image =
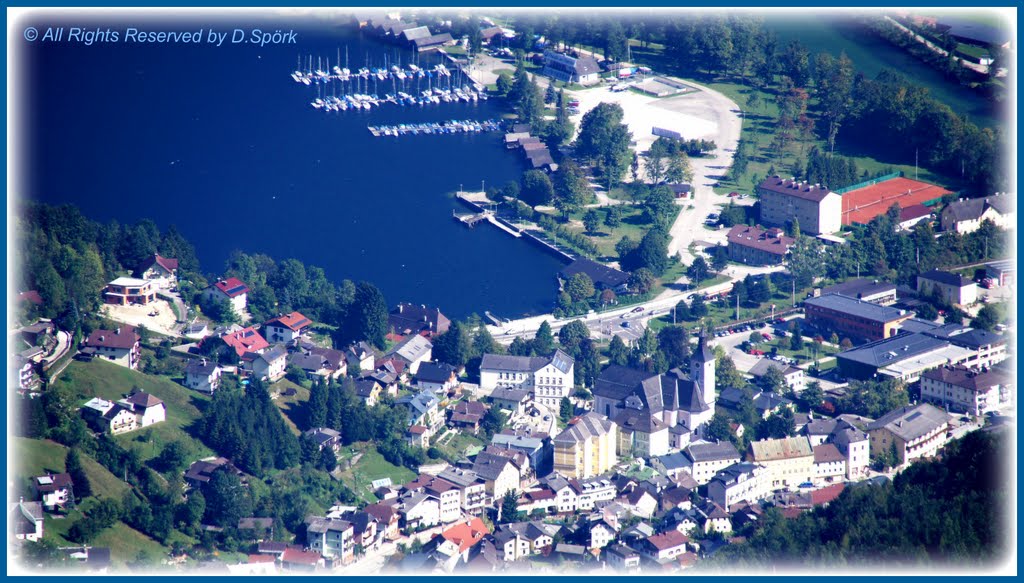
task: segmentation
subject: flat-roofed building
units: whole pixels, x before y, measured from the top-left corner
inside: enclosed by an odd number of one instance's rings
[[[837,355],[837,362],[840,373],[846,377],[864,380],[879,376],[898,379],[908,383],[916,382],[924,371],[949,364],[960,364],[972,358],[975,353],[969,349],[953,345],[949,341],[919,333],[917,334],[902,334],[892,338],[867,344],[841,353]]]
[[[885,306],[893,304],[897,301],[897,285],[887,282],[864,278],[850,280],[828,287],[822,288],[819,295],[837,294]]]
[[[823,296],[809,298],[804,301],[805,314],[808,322],[824,331],[831,331],[842,337],[846,337],[856,341],[874,341],[889,338],[897,334],[901,323],[912,318],[914,314],[908,311],[880,305],[838,294],[828,294]]]
[[[765,178],[755,189],[760,198],[761,222],[770,226],[784,227],[798,220],[801,232],[815,235],[835,233],[841,229],[842,197],[822,185],[796,181],[792,179],[783,179],[778,176]]]
[[[107,284],[103,293],[104,303],[116,305],[147,305],[156,299],[156,293],[152,281],[127,277],[120,277]]]

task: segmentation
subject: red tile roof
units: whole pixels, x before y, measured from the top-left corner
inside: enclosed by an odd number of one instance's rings
[[[489,534],[488,528],[479,517],[474,517],[471,521],[458,524],[444,531],[441,535],[448,541],[458,546],[460,553],[467,551],[481,541],[485,535]]]
[[[785,255],[789,247],[795,243],[795,239],[778,233],[778,229],[761,230],[761,228],[743,225],[734,225],[727,235],[728,244],[754,248],[777,255]]]
[[[249,554],[248,557],[248,563],[274,563],[276,560],[274,556],[267,554]]]
[[[845,484],[839,483],[816,490],[811,492],[811,498],[812,502],[815,506],[827,504],[839,497],[845,487]]]
[[[38,291],[34,290],[22,292],[18,293],[18,301],[28,301],[34,304],[39,305],[43,305],[43,300],[40,295]]]
[[[289,314],[274,318],[266,322],[267,327],[273,325],[287,328],[295,332],[299,332],[313,323],[308,318],[296,311]]]
[[[318,564],[322,557],[319,553],[311,551],[304,551],[291,548],[287,548],[282,555],[282,562],[289,563],[312,565]]]
[[[239,357],[243,356],[247,352],[255,352],[270,347],[269,343],[257,332],[251,326],[230,334],[227,334],[221,337],[226,344],[234,349]]]
[[[689,542],[689,538],[680,532],[675,530],[671,530],[664,533],[652,536],[647,539],[650,544],[660,551],[674,548]]]
[[[800,516],[800,515],[804,511],[800,508],[794,507],[787,507],[781,509],[781,513],[784,518],[789,519],[794,519]]]
[[[137,268],[137,273],[143,272],[153,266],[154,264],[159,265],[168,272],[173,272],[178,269],[179,262],[178,259],[165,258],[155,253],[154,255],[144,260]]]
[[[427,428],[423,426],[419,425],[412,425],[409,429],[409,433],[414,434],[422,434],[426,432]]]
[[[246,293],[249,291],[248,287],[239,279],[232,277],[225,280],[217,281],[213,286],[229,297],[233,298]]]

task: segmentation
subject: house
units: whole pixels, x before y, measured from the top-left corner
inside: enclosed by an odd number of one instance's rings
[[[734,225],[727,234],[728,245],[727,249],[730,260],[750,265],[781,265],[790,247],[795,243],[795,239],[784,235],[781,229],[777,228],[763,229],[759,227],[740,225]]]
[[[249,289],[242,281],[237,278],[231,277],[231,278],[219,280],[207,287],[203,292],[203,299],[209,301],[226,301],[236,314],[241,315],[246,314],[247,296]]]
[[[934,456],[947,440],[946,433],[949,427],[948,416],[941,410],[927,403],[922,403],[915,406],[902,407],[890,412],[867,426],[866,430],[870,437],[870,452],[875,455],[891,451],[895,451],[897,463],[901,465],[915,460]]]
[[[479,401],[469,401],[463,400],[456,403],[452,409],[449,419],[449,424],[456,429],[466,430],[473,434],[478,432],[480,423],[489,408],[487,405]]]
[[[490,532],[488,528],[480,518],[476,517],[468,521],[457,524],[445,530],[430,542],[434,549],[431,556],[442,570],[450,573],[458,563],[468,563],[471,551],[479,545]]]
[[[486,493],[495,501],[499,501],[509,492],[517,492],[520,488],[521,472],[512,459],[483,450],[475,457],[472,469],[478,477],[484,481]]]
[[[529,390],[533,395],[535,401],[553,410],[557,410],[563,398],[568,397],[575,385],[574,372],[574,359],[560,350],[556,350],[550,357],[511,356],[490,354],[483,355],[480,367],[480,385],[482,390],[489,391],[499,388],[516,388]]]
[[[414,39],[421,38],[425,38],[431,36],[432,34],[427,26],[415,26],[415,27],[404,29],[397,37],[402,41],[411,44]]]
[[[906,311],[836,294],[828,294],[817,297],[811,297],[803,301],[807,323],[824,332],[833,332],[842,337],[869,342],[889,338],[897,334],[901,324],[915,315],[911,312]]]
[[[73,504],[75,499],[73,489],[74,484],[70,474],[65,473],[59,474],[50,474],[33,478],[32,486],[35,496],[39,499],[46,510],[51,511],[58,509],[64,510],[68,505]]]
[[[657,563],[663,563],[675,559],[681,554],[686,552],[689,538],[676,530],[671,530],[655,535],[639,543],[637,550],[641,555]]]
[[[270,347],[270,345],[263,336],[258,333],[253,327],[247,327],[236,331],[225,334],[221,336],[221,340],[235,351],[237,356],[241,357],[249,352],[254,353],[258,353]]]
[[[814,454],[808,438],[804,436],[773,439],[768,439],[751,442],[747,457],[748,461],[767,467],[772,490],[784,487],[793,487],[805,482],[811,481],[814,471]]]
[[[18,379],[18,388],[19,392],[34,391],[40,387],[42,382],[35,370],[34,363],[17,354],[14,358]]]
[[[907,232],[912,231],[916,225],[927,220],[930,222],[934,212],[934,209],[919,203],[910,205],[905,207],[901,207],[897,225],[898,230]]]
[[[367,407],[373,407],[378,401],[383,391],[382,385],[375,379],[368,377],[363,377],[356,380],[354,383],[357,396],[364,401]]]
[[[454,522],[460,518],[462,497],[459,485],[451,482],[439,476],[434,476],[427,474],[420,474],[417,479],[403,486],[403,495],[423,493],[438,501],[438,518],[440,522],[446,524]]]
[[[569,426],[553,439],[554,451],[554,470],[569,478],[587,478],[607,472],[617,463],[617,436],[616,425],[605,417],[592,411],[571,421]]]
[[[325,565],[324,557],[317,552],[313,551],[306,551],[299,549],[289,547],[281,554],[281,567],[284,571],[301,572],[312,572],[323,569]]]
[[[242,357],[244,362],[247,356],[251,358],[251,371],[254,377],[274,383],[285,376],[288,360],[288,352],[283,346],[277,345],[259,354],[248,353]]]
[[[886,306],[894,304],[897,300],[897,285],[887,282],[864,278],[850,280],[831,286],[822,288],[819,293],[815,293],[816,296],[832,294],[837,294],[864,301]]]
[[[863,429],[874,420],[852,415],[841,415],[835,419],[825,418],[811,419],[800,432],[807,436],[810,444],[815,451],[816,463],[826,458],[822,456],[835,457],[830,453],[819,453],[818,447],[825,444],[834,445],[844,459],[842,465],[846,473],[845,477],[851,481],[865,476],[870,461],[869,450],[869,438]],[[819,468],[824,471],[825,467]]]
[[[723,507],[713,501],[708,500],[704,504],[697,508],[698,513],[703,520],[704,532],[707,533],[714,531],[720,533],[728,533],[733,530],[730,515]]]
[[[385,357],[396,356],[406,363],[406,366],[410,374],[416,374],[421,363],[430,361],[431,357],[432,345],[428,339],[419,335],[413,335],[406,338],[397,344],[385,354]]]
[[[242,472],[227,459],[222,457],[212,457],[201,460],[192,463],[186,471],[184,475],[185,481],[193,488],[200,488],[206,484],[211,480],[213,473],[219,470],[230,471],[241,477]]]
[[[806,382],[805,374],[803,370],[795,367],[783,364],[780,362],[766,358],[763,358],[758,360],[748,373],[757,379],[767,374],[770,369],[774,368],[780,371],[785,382],[786,386],[798,393],[803,390]]]
[[[412,44],[417,52],[423,52],[431,50],[439,49],[445,46],[453,46],[455,41],[450,33],[444,33],[431,35],[431,36],[413,39]]]
[[[8,524],[15,539],[36,542],[43,538],[44,530],[44,514],[42,504],[38,502],[26,502],[22,499],[17,503],[9,504]]]
[[[450,326],[450,320],[437,308],[406,303],[400,303],[389,313],[387,325],[391,333],[400,336],[407,336],[413,334],[425,335],[429,338],[445,333]]]
[[[141,262],[137,267],[133,275],[138,278],[152,282],[155,287],[162,289],[168,289],[174,287],[177,281],[177,273],[179,262],[177,259],[165,258],[156,253]]]
[[[740,502],[757,502],[769,496],[772,490],[769,471],[763,466],[747,462],[739,462],[731,465],[719,471],[707,486],[707,498],[722,508],[728,508]]]
[[[842,481],[847,474],[846,461],[846,457],[833,443],[824,443],[813,447],[814,464],[813,465],[813,481],[817,483],[824,482]]]
[[[618,500],[632,515],[647,519],[652,518],[659,505],[658,500],[655,495],[644,488],[637,487],[630,492],[621,496]]]
[[[602,519],[591,523],[590,528],[590,538],[588,544],[588,549],[601,549],[609,545],[616,537],[618,533],[618,529]]]
[[[952,305],[961,305],[966,306],[978,302],[978,288],[977,283],[965,277],[948,272],[936,270],[917,275],[917,290],[920,296],[929,297],[936,296],[944,303]]]
[[[306,531],[307,543],[311,551],[318,553],[327,559],[340,559],[341,564],[349,564],[354,558],[354,529],[352,523],[341,519],[310,516],[306,518]]]
[[[541,75],[568,83],[577,83],[581,85],[591,85],[600,82],[600,67],[595,59],[589,56],[573,57],[569,55],[548,50],[544,54],[544,67]]]
[[[295,311],[285,315],[281,315],[268,321],[264,325],[264,330],[267,340],[271,343],[291,343],[302,337],[308,330],[312,324],[310,320],[299,312]]]
[[[951,411],[979,416],[997,409],[1011,399],[1013,383],[1011,377],[1004,370],[994,369],[972,370],[963,366],[946,366],[925,372],[921,377],[920,387],[922,400],[944,407]]]
[[[532,399],[532,392],[528,389],[523,388],[497,387],[491,392],[490,397],[492,404],[498,408],[508,410],[515,414],[521,415],[525,413],[527,405]]]
[[[376,353],[373,347],[365,341],[354,343],[347,347],[344,351],[345,358],[349,367],[356,368],[361,371],[369,371],[374,369]]]
[[[780,414],[785,409],[794,410],[794,404],[789,400],[773,392],[758,392],[753,399],[753,406],[762,419],[766,419],[773,414]]]
[[[139,428],[138,418],[130,408],[99,398],[93,398],[82,406],[81,411],[84,419],[95,431],[109,431],[114,435],[133,431]]]
[[[553,442],[547,434],[532,432],[528,433],[522,430],[506,429],[499,433],[495,433],[492,437],[491,444],[502,449],[520,452],[527,457],[529,465],[538,476],[545,476],[553,470]]]
[[[124,399],[117,402],[137,415],[139,427],[146,427],[166,420],[166,406],[162,400],[151,394],[139,390],[135,390]]]
[[[218,388],[222,370],[215,361],[208,361],[204,358],[199,360],[194,360],[189,363],[185,370],[185,386],[191,389],[204,393],[212,395]]]
[[[683,451],[690,464],[690,474],[697,484],[707,484],[719,471],[740,461],[740,454],[731,442],[708,443],[692,443]]]
[[[443,424],[443,418],[439,409],[439,401],[432,391],[421,391],[414,395],[408,395],[397,400],[395,404],[406,408],[408,412],[409,425],[420,425],[428,427],[431,435]]]
[[[362,510],[373,517],[378,525],[378,529],[385,540],[393,540],[399,537],[399,515],[394,507],[384,504],[369,504]]]
[[[997,227],[1008,229],[1014,227],[1015,217],[1015,211],[1010,195],[998,195],[989,197],[973,199],[962,199],[949,203],[943,210],[940,216],[940,224],[943,231],[954,231],[961,234],[971,233],[979,229],[985,220],[992,221]]]
[[[328,360],[323,356],[318,354],[299,352],[290,352],[287,357],[287,362],[286,369],[293,366],[302,370],[305,374],[305,378],[312,380],[338,378],[334,375],[340,372],[336,370],[333,370]]]
[[[640,571],[640,554],[632,549],[621,544],[614,544],[605,548],[604,556],[606,564],[613,569],[635,574]]]
[[[98,357],[133,370],[137,369],[141,354],[141,338],[134,327],[123,325],[112,330],[97,329],[92,332],[85,342],[86,349],[82,352],[88,351]]]
[[[417,386],[422,389],[434,391],[436,393],[447,392],[455,388],[458,384],[458,370],[454,367],[446,363],[440,362],[424,362],[419,367],[415,375]]]
[[[629,274],[583,257],[579,257],[560,270],[559,279],[563,284],[576,274],[583,274],[590,278],[597,290],[611,289],[616,292],[625,292],[628,288]]]
[[[769,226],[783,227],[798,222],[802,232],[815,235],[836,233],[842,227],[842,197],[825,186],[772,176],[763,180],[755,189],[760,198],[761,222]]]
[[[318,427],[305,431],[303,434],[312,440],[316,444],[319,451],[329,448],[334,451],[338,451],[341,444],[341,433],[331,428]]]
[[[104,290],[103,299],[105,304],[120,305],[147,305],[156,300],[156,294],[152,281],[126,277],[119,277],[107,284]]]
[[[486,480],[481,479],[473,470],[448,467],[438,474],[439,477],[456,486],[460,494],[460,505],[465,512],[472,515],[479,514],[488,502]]]

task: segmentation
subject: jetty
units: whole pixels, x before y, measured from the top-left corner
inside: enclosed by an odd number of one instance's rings
[[[547,238],[542,232],[535,232],[519,229],[507,221],[496,216],[495,211],[490,208],[497,203],[488,198],[485,191],[477,192],[465,192],[459,189],[455,198],[475,212],[458,214],[453,211],[453,218],[472,228],[484,220],[516,238],[521,238],[535,245],[568,263],[576,259],[575,255]]]
[[[467,226],[472,228],[481,222],[488,222],[502,230],[517,238],[522,237],[522,232],[517,229],[498,219],[493,210],[483,210],[482,212],[469,214],[455,214],[453,211],[453,217]]]
[[[369,131],[374,137],[399,136],[425,134],[431,135],[438,134],[475,133],[501,131],[501,125],[499,121],[491,119],[482,121],[466,120],[452,120],[441,123],[435,122],[376,126],[367,126]]]

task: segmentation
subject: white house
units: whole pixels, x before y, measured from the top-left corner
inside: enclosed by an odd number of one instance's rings
[[[937,270],[917,275],[917,292],[923,296],[937,295],[947,304],[969,305],[976,303],[978,299],[978,288],[977,283],[965,277],[953,273]]]
[[[889,450],[895,450],[898,463],[902,465],[921,458],[933,457],[947,441],[947,431],[949,427],[948,417],[946,413],[927,403],[922,403],[915,406],[903,407],[892,411],[868,425],[866,429],[870,437],[870,449],[872,453],[883,453]]]
[[[135,328],[130,326],[121,326],[112,330],[94,330],[85,342],[86,347],[82,352],[91,352],[95,357],[110,361],[133,370],[137,368],[141,354],[141,338],[137,333]]]
[[[84,404],[81,409],[83,416],[96,430],[103,431],[108,430],[115,435],[132,431],[139,428],[138,416],[129,408],[116,403],[99,398],[93,398]]]
[[[134,275],[138,278],[151,281],[156,288],[167,289],[173,287],[176,283],[176,279],[179,262],[177,259],[164,258],[158,254],[154,254],[143,261],[136,269]]]
[[[354,556],[354,528],[352,524],[345,520],[333,518],[315,517],[306,518],[306,526],[307,544],[311,550],[319,553],[326,558],[340,558],[343,564],[350,562]]]
[[[1001,397],[1004,393],[1008,394],[1012,384],[1010,377],[1003,372],[996,369],[977,371],[960,366],[947,366],[925,372],[921,378],[921,399],[947,408],[952,411],[978,416],[997,409],[1004,401]]]
[[[166,417],[166,407],[162,400],[151,394],[146,393],[142,391],[136,391],[118,403],[135,413],[138,419],[139,427],[145,427],[165,421]]]
[[[284,376],[287,368],[287,360],[288,352],[283,346],[277,345],[254,357],[251,364],[251,368],[253,375],[257,378],[271,382],[275,382]]]
[[[721,442],[719,443],[695,443],[688,446],[684,453],[690,464],[690,476],[699,484],[707,484],[721,470],[739,462],[742,457],[731,442]]]
[[[643,555],[655,562],[662,562],[674,559],[686,551],[689,538],[676,530],[670,530],[640,541],[638,551]]]
[[[70,503],[74,501],[73,486],[73,481],[69,473],[51,474],[35,477],[33,481],[33,489],[45,509],[52,510],[58,508],[64,508]]]
[[[485,354],[482,359],[480,369],[480,387],[485,392],[492,391],[497,388],[520,388],[532,391],[535,401],[555,411],[563,398],[569,396],[574,386],[574,359],[560,350],[556,350],[550,357],[528,357]]]
[[[36,542],[43,538],[44,530],[44,514],[42,504],[38,502],[26,502],[22,499],[17,503],[12,503],[9,507],[8,522],[16,539]]]
[[[241,280],[233,277],[224,280],[219,280],[205,289],[203,292],[204,299],[211,300],[219,300],[226,301],[232,308],[236,314],[242,315],[246,313],[248,288]]]
[[[746,462],[741,462],[732,465],[718,472],[708,484],[707,489],[709,499],[725,509],[741,501],[756,502],[768,496],[772,492],[770,477],[768,470],[762,466]]]
[[[397,356],[405,362],[408,372],[413,375],[417,373],[421,363],[427,362],[431,360],[432,344],[427,338],[419,335],[411,335],[397,344],[385,354],[385,358],[392,356]]]
[[[813,447],[814,460],[813,469],[813,481],[817,483],[826,482],[842,481],[848,472],[846,466],[847,458],[833,443],[826,443]]]
[[[310,327],[312,323],[307,317],[296,311],[286,315],[282,315],[272,319],[265,323],[264,328],[264,336],[271,343],[290,343],[301,337]]]
[[[213,394],[219,386],[222,369],[214,362],[202,359],[190,362],[185,371],[185,386],[203,393],[209,394]]]

